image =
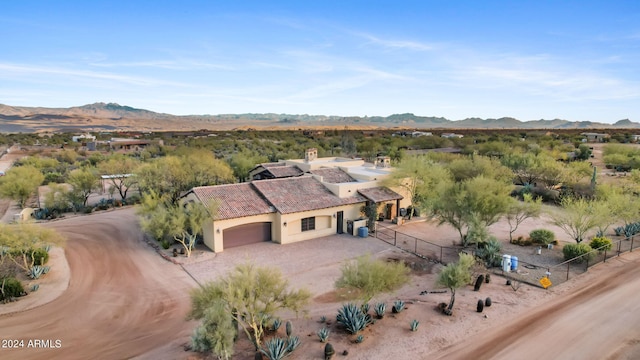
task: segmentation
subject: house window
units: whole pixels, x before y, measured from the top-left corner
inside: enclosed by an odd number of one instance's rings
[[[310,217],[308,218],[303,218],[301,221],[301,231],[306,231],[315,230],[315,217]]]

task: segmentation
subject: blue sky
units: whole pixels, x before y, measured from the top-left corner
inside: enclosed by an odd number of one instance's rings
[[[522,120],[561,119],[610,123],[626,118],[640,122],[640,1],[375,1],[25,1],[4,1],[0,6],[0,103],[18,106],[68,107],[97,102],[110,102],[174,114],[272,113],[377,116],[408,112],[424,116],[440,116],[455,120],[471,117],[494,118],[509,116]]]

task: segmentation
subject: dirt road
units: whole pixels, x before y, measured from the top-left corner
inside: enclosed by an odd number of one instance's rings
[[[182,341],[193,325],[185,321],[189,306],[189,289],[196,285],[179,266],[164,261],[139,240],[140,234],[132,208],[93,215],[89,217],[80,217],[54,222],[47,225],[59,231],[67,237],[66,255],[70,266],[71,276],[68,290],[57,299],[43,306],[24,312],[0,316],[0,359],[124,359],[164,348],[177,348],[176,339]],[[29,340],[47,340],[54,348],[29,348]],[[12,343],[19,347],[14,349],[2,348],[11,339],[24,341]]]
[[[505,323],[505,326],[486,331],[468,339],[462,344],[455,345],[438,353],[440,359],[640,359],[640,329],[637,325],[640,321],[640,303],[637,296],[640,285],[640,254],[636,252],[600,265],[588,272],[581,281],[583,286],[571,293],[556,299],[525,314],[521,314],[516,320]]]

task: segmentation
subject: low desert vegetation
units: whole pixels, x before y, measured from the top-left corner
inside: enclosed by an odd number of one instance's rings
[[[336,288],[351,290],[353,294],[353,298],[359,298],[363,303],[367,303],[375,296],[380,293],[390,292],[399,288],[408,282],[410,270],[403,262],[386,262],[388,261],[373,258],[369,255],[365,255],[351,261],[345,262],[342,266],[342,272],[341,276],[335,283]]]

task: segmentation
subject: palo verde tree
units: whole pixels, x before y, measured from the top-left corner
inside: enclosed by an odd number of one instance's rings
[[[49,245],[62,246],[64,243],[64,238],[54,230],[42,227],[38,225],[30,223],[20,223],[10,225],[4,224],[0,224],[0,250],[1,256],[8,258],[15,263],[18,267],[27,272],[39,261],[36,257],[38,250]],[[1,251],[4,249],[8,251]]]
[[[219,321],[227,321],[231,320],[237,323],[254,345],[257,351],[261,348],[262,338],[269,319],[275,316],[278,311],[286,309],[299,313],[307,303],[311,295],[306,289],[290,290],[288,283],[278,268],[260,267],[250,263],[246,263],[237,266],[227,275],[216,280],[205,284],[191,293],[192,305],[190,317],[194,319],[204,319],[209,309],[224,309],[224,313],[228,318]],[[217,316],[222,316],[219,312]]]
[[[514,232],[515,232],[521,223],[530,218],[536,218],[540,216],[541,212],[541,198],[539,197],[534,200],[532,194],[523,194],[523,201],[513,199],[509,205],[508,210],[505,217],[509,226],[509,240],[512,241]]]
[[[199,186],[215,185],[233,182],[233,172],[227,163],[214,157],[212,153],[202,150],[194,150],[169,156],[156,159],[139,167],[135,172],[140,192],[148,192],[153,191],[158,194],[166,195],[173,204],[177,203],[182,193],[194,187]]]
[[[116,189],[122,200],[126,200],[126,198],[130,189],[135,186],[137,181],[135,176],[132,176],[136,169],[141,165],[140,161],[132,157],[119,154],[115,154],[105,161],[99,163],[97,167],[100,173],[107,176],[107,180],[112,188]]]
[[[597,227],[603,220],[599,215],[603,212],[598,209],[599,206],[605,206],[605,202],[591,201],[582,198],[566,197],[562,199],[561,204],[563,211],[552,213],[552,223],[560,228],[567,234],[573,238],[577,243],[581,243],[589,231]]]
[[[69,193],[71,202],[77,207],[79,205],[86,206],[89,196],[96,191],[100,189],[100,182],[95,168],[83,168],[79,169],[76,169],[70,172],[67,181],[71,186],[72,188]]]
[[[440,188],[432,194],[432,210],[438,219],[440,224],[449,224],[458,231],[462,243],[466,245],[466,238],[463,231],[468,228],[471,220],[479,221],[483,226],[488,227],[496,222],[507,212],[511,199],[509,195],[510,187],[503,182],[482,176],[478,176],[458,183],[454,182],[442,184]]]
[[[150,192],[143,196],[141,205],[138,209],[138,214],[142,216],[141,223],[143,230],[150,233],[157,239],[162,239],[171,238],[182,245],[185,250],[186,256],[190,257],[198,236],[202,234],[205,221],[215,215],[216,209],[215,204],[209,204],[206,206],[198,202],[173,203],[166,197],[159,196],[154,192]]]
[[[27,166],[12,167],[7,171],[5,176],[0,177],[0,196],[17,201],[19,206],[23,209],[28,199],[37,191],[37,190],[44,180],[44,175],[35,167],[27,165]]]
[[[451,296],[449,304],[445,311],[449,316],[452,312],[453,306],[454,306],[456,290],[470,283],[472,278],[472,269],[475,264],[475,259],[471,254],[460,253],[458,262],[446,265],[440,272],[437,279],[437,285],[446,287],[451,291]]]
[[[451,179],[449,172],[441,165],[436,163],[428,158],[423,156],[410,156],[402,159],[397,165],[395,169],[385,181],[385,185],[392,187],[398,187],[403,189],[409,194],[413,208],[433,208],[431,202],[434,198],[433,195],[442,184],[449,183]],[[413,214],[410,212],[409,217],[411,218]]]

